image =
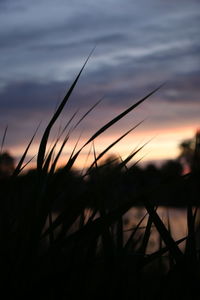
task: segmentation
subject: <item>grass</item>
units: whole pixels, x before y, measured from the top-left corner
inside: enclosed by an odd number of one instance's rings
[[[198,225],[197,218],[197,207],[195,211],[189,202],[191,190],[196,187],[199,177],[198,172],[183,176],[173,177],[153,185],[149,184],[133,193],[127,189],[121,190],[122,182],[137,181],[137,177],[129,176],[137,169],[137,164],[127,165],[131,160],[145,145],[135,150],[124,160],[111,160],[102,165],[99,161],[110,149],[143,122],[138,123],[113,142],[97,156],[94,144],[95,139],[159,90],[160,86],[126,109],[103,126],[90,137],[82,147],[75,146],[65,166],[61,170],[56,171],[57,163],[68,140],[73,131],[98,104],[100,100],[84,114],[72,129],[68,129],[75,115],[71,117],[51,148],[47,151],[47,145],[51,131],[72,93],[91,54],[90,54],[47,126],[41,139],[37,155],[37,167],[35,171],[25,176],[20,175],[26,165],[24,162],[29,148],[37,132],[35,132],[23,154],[11,177],[1,180],[1,197],[0,230],[1,248],[0,252],[1,276],[1,291],[6,293],[8,299],[16,298],[25,299],[61,299],[83,297],[101,299],[103,297],[113,299],[120,296],[124,299],[132,298],[137,299],[168,299],[172,297],[179,299],[195,299],[195,293],[199,291],[199,255],[196,242]],[[187,208],[187,219],[188,235],[178,240],[174,240],[171,233],[170,225],[165,225],[157,212],[157,206],[164,194],[171,197],[175,190],[180,190],[187,194],[188,203]],[[130,232],[126,241],[124,238],[124,216],[132,207],[139,203],[145,208],[146,214]],[[77,176],[73,170],[74,163],[83,149],[93,142],[93,149],[94,161],[82,176]],[[160,238],[160,248],[155,252],[147,255],[147,249],[153,229],[158,231]],[[63,141],[57,153],[55,151],[57,143],[65,133]],[[179,247],[182,242],[187,242],[183,251]],[[1,149],[2,150],[7,130],[6,128],[3,138]],[[141,226],[146,218],[146,226]],[[194,192],[194,198],[200,195]]]

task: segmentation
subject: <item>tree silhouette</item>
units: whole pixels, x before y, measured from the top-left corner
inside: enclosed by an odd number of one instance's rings
[[[7,152],[5,152],[0,155],[0,178],[5,178],[10,176],[14,170],[15,166],[14,158]]]
[[[180,154],[178,158],[179,162],[180,161],[183,166],[185,170],[194,172],[199,171],[200,167],[200,130],[197,130],[197,131],[194,137],[190,139],[182,141],[179,146],[180,150]]]

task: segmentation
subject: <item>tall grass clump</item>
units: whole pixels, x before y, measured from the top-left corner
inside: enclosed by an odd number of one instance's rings
[[[77,144],[64,166],[58,172],[56,167],[63,150],[74,130],[100,102],[100,100],[84,114],[72,129],[68,129],[75,115],[70,118],[51,148],[47,150],[50,133],[69,99],[87,63],[89,56],[55,112],[49,122],[42,136],[37,155],[37,168],[26,175],[21,174],[22,170],[26,167],[25,158],[37,132],[34,133],[12,175],[8,178],[1,180],[1,199],[0,230],[1,248],[0,252],[1,276],[1,292],[5,294],[7,299],[62,299],[82,297],[101,299],[105,298],[114,299],[119,296],[124,299],[132,298],[137,299],[168,299],[172,297],[179,299],[193,299],[199,291],[199,256],[197,239],[198,223],[197,225],[198,208],[191,205],[189,200],[191,189],[196,188],[199,175],[198,171],[172,180],[159,181],[157,185],[147,185],[133,193],[131,189],[123,188],[131,179],[137,181],[137,177],[131,177],[137,167],[137,163],[128,164],[131,160],[146,144],[133,151],[123,160],[114,158],[102,164],[100,161],[110,149],[142,123],[136,124],[113,142],[98,155],[95,150],[94,140],[158,91],[160,87],[155,89],[138,101],[133,104],[96,131],[79,149]],[[165,224],[157,212],[159,201],[164,196],[171,197],[175,189],[183,190],[188,196],[187,215],[187,235],[178,240],[173,238],[170,228],[170,222]],[[94,158],[92,163],[82,175],[74,174],[73,167],[82,150],[89,144],[93,145],[92,149]],[[139,222],[133,227],[125,229],[124,216],[132,207],[139,204],[144,207],[146,212]],[[152,232],[156,230],[159,236],[158,246],[156,251],[149,253],[148,249]],[[60,149],[56,151],[58,144],[62,139]],[[3,136],[2,149],[6,134],[7,128]],[[180,247],[185,242],[185,247]]]

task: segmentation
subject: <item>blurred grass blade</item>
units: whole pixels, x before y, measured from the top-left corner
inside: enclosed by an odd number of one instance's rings
[[[81,176],[84,176],[83,177],[87,175],[85,174],[83,175],[84,170],[85,170],[89,157],[91,153],[92,147],[92,143],[91,145],[88,152],[83,166],[82,170],[80,174],[81,174]]]
[[[129,169],[127,165],[125,163],[124,167],[126,172],[128,172]],[[119,156],[119,162],[120,160],[122,164],[124,161],[121,156],[120,154]]]
[[[144,205],[147,211],[151,217],[154,224],[166,246],[168,247],[174,259],[177,263],[183,260],[183,254],[166,228],[164,224],[155,210],[153,206],[149,200],[148,201],[147,197],[144,197],[143,200]]]
[[[2,153],[4,145],[7,132],[8,128],[8,125],[7,125],[4,131],[4,132],[1,145],[0,156]]]
[[[89,218],[88,219],[87,223],[85,224],[88,224],[92,222],[96,215],[98,211],[98,209],[94,209],[91,214]]]
[[[119,218],[116,225],[116,239],[117,251],[120,253],[123,249],[124,240],[123,225],[123,218],[122,216],[120,217]]]
[[[147,212],[141,219],[138,223],[137,225],[132,232],[127,241],[124,247],[124,250],[128,251],[126,250],[130,249],[130,247],[132,243],[133,238],[140,227],[140,226],[148,214]]]
[[[185,254],[189,259],[191,263],[195,263],[197,259],[196,252],[196,245],[195,228],[195,224],[196,210],[193,216],[193,210],[192,205],[188,205],[187,208],[187,220],[188,234],[188,238],[186,244]]]
[[[169,247],[165,246],[167,247],[162,247],[164,248],[160,249],[157,251],[151,254],[147,255],[143,261],[143,266],[145,266],[150,263],[156,259],[160,258],[162,255],[169,251]],[[178,245],[187,239],[187,237],[183,237],[185,238],[182,238],[177,241],[175,241],[176,245]]]
[[[95,148],[94,141],[92,142],[93,152],[95,165],[96,171],[98,169],[97,160],[96,152]]]
[[[145,156],[146,158],[146,154],[145,154],[130,166],[132,167],[130,168],[133,168],[139,164],[139,162],[143,160],[144,158]],[[126,167],[127,169],[127,166]]]
[[[143,258],[146,252],[147,247],[150,237],[151,233],[152,223],[153,223],[151,218],[149,215],[146,227],[143,238],[142,243],[138,251],[142,256]]]

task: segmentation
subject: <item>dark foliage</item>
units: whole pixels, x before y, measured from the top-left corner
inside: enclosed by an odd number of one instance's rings
[[[192,163],[192,172],[186,176],[181,175],[181,165],[177,162],[168,162],[159,169],[151,165],[142,170],[137,164],[127,165],[141,148],[134,151],[123,161],[112,158],[99,165],[99,159],[115,144],[134,128],[130,130],[104,150],[101,155],[97,156],[94,148],[94,161],[83,176],[75,172],[72,168],[75,161],[83,148],[114,124],[142,103],[158,89],[156,89],[121,113],[94,133],[78,151],[74,148],[68,161],[62,169],[55,171],[58,159],[69,137],[70,131],[66,134],[59,152],[54,152],[60,136],[55,142],[49,152],[46,151],[48,139],[52,128],[69,98],[84,68],[85,64],[47,126],[40,143],[37,158],[37,169],[29,172],[25,175],[20,175],[24,167],[24,160],[34,137],[30,141],[20,161],[10,176],[2,176],[0,183],[1,208],[0,213],[0,265],[1,279],[0,283],[1,293],[8,299],[74,299],[78,297],[90,299],[115,299],[119,296],[123,299],[168,299],[172,297],[178,299],[196,299],[196,292],[199,296],[199,266],[198,235],[199,229],[198,220],[199,190],[199,147],[197,142]],[[184,205],[187,209],[187,219],[188,235],[179,240],[175,240],[171,234],[170,225],[165,224],[157,212],[157,205]],[[146,213],[136,225],[125,232],[125,215],[132,207],[138,205],[144,207]],[[159,233],[158,249],[150,254],[147,250],[153,229]],[[179,248],[182,242],[186,242],[184,248]],[[90,109],[76,125],[92,110]],[[62,133],[68,128],[69,121]]]

